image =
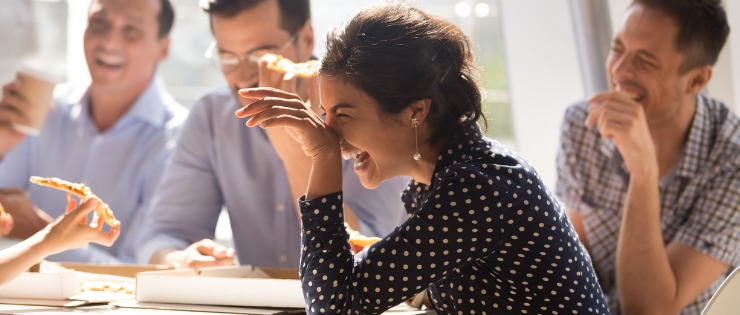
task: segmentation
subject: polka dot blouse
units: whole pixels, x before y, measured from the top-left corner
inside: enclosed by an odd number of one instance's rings
[[[609,314],[606,302],[593,270],[589,256],[579,242],[576,233],[558,203],[544,186],[533,169],[526,162],[502,145],[483,137],[477,127],[472,127],[464,135],[450,140],[440,155],[430,186],[411,181],[402,197],[410,218],[376,244],[355,255],[351,253],[342,215],[342,193],[335,193],[300,203],[303,224],[302,249],[300,272],[308,314],[379,314],[425,290],[439,314]]]

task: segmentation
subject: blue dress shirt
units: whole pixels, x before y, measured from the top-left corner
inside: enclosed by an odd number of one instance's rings
[[[34,204],[55,218],[64,213],[66,201],[64,192],[29,183],[29,176],[57,177],[68,181],[84,183],[99,197],[108,204],[121,224],[121,235],[113,246],[107,247],[94,244],[82,249],[71,250],[50,256],[49,260],[103,263],[131,263],[135,261],[135,249],[139,242],[140,231],[144,217],[144,211],[151,200],[154,189],[159,180],[166,161],[174,148],[179,131],[187,116],[187,110],[175,102],[158,79],[154,79],[124,115],[108,130],[100,133],[90,115],[89,94],[83,89],[60,87],[55,91],[54,108],[50,113],[39,136],[29,137],[7,154],[0,166],[0,188],[18,187],[26,190]]]
[[[222,207],[228,209],[236,252],[239,263],[265,267],[297,268],[301,249],[300,226],[295,208],[296,201],[290,191],[286,173],[264,130],[245,126],[245,120],[236,118],[234,112],[240,107],[236,98],[225,85],[201,98],[192,108],[175,151],[165,170],[162,182],[158,188],[143,237],[145,241],[139,252],[139,263],[147,263],[157,251],[166,248],[182,249],[199,240],[214,238],[216,224]],[[352,169],[353,161],[345,161],[343,183],[346,202],[354,211],[360,222],[360,232],[369,235],[385,235],[407,218],[399,197],[409,179],[403,178],[391,179],[373,190],[364,189]]]

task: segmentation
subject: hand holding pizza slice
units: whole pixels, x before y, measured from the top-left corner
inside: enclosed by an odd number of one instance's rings
[[[67,212],[68,212],[76,208],[76,202],[70,197],[73,195],[77,196],[83,203],[89,199],[94,198],[98,200],[90,227],[96,228],[100,231],[104,223],[106,223],[112,227],[119,225],[120,223],[115,217],[110,207],[99,198],[92,193],[91,189],[83,184],[70,182],[57,178],[47,178],[35,176],[31,176],[30,181],[35,184],[61,190],[67,193],[67,199],[68,203]],[[84,217],[82,224],[87,224],[87,223]]]

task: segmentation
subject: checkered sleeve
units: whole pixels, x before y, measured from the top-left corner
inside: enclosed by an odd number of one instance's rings
[[[581,212],[582,202],[584,193],[583,166],[578,167],[584,135],[586,129],[584,125],[586,111],[578,104],[568,108],[566,112],[561,126],[560,143],[557,156],[557,180],[555,190],[557,196],[564,205],[569,211]]]
[[[736,165],[731,169],[726,169],[714,174],[714,178],[709,184],[706,189],[699,197],[688,219],[678,230],[674,239],[703,253],[726,263],[731,266],[740,266],[740,212],[738,208],[740,201],[740,166]]]

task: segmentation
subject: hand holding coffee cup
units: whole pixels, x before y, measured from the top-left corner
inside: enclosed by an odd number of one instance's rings
[[[20,94],[21,83],[16,81],[3,85],[3,93],[0,102],[0,157],[10,150],[23,140],[26,134],[20,132],[15,129],[15,125],[31,125],[30,114],[30,105]]]
[[[37,135],[40,131],[51,107],[53,88],[58,80],[47,74],[27,68],[17,71],[17,80],[3,86],[3,94],[0,100],[0,156],[22,141],[25,135]]]
[[[51,108],[53,91],[57,81],[51,75],[38,71],[27,68],[17,71],[17,80],[20,84],[19,95],[26,101],[28,118],[26,122],[20,122],[13,124],[14,129],[22,133],[30,135],[38,135]]]

